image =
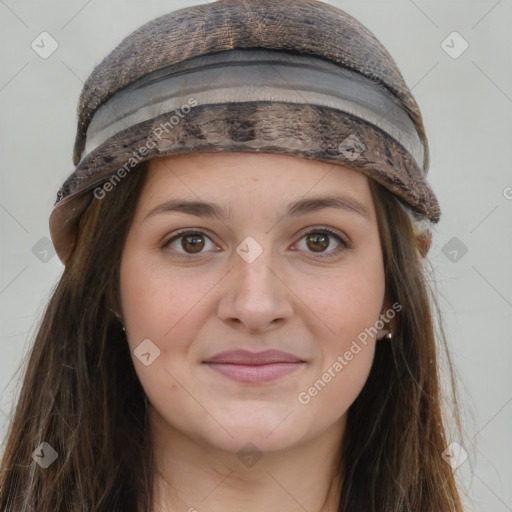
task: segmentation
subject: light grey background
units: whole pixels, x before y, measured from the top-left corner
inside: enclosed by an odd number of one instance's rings
[[[442,206],[443,216],[435,235],[434,246],[429,256],[446,322],[446,331],[457,370],[465,421],[466,440],[459,440],[470,457],[456,471],[468,493],[468,510],[501,512],[512,511],[512,444],[509,437],[512,423],[512,172],[512,56],[512,0],[469,1],[371,0],[348,1],[332,0],[328,2],[347,11],[373,31],[397,61],[422,110],[431,147],[430,179]],[[0,198],[1,248],[0,302],[1,320],[0,359],[0,438],[4,437],[13,400],[17,388],[16,371],[25,356],[51,290],[64,268],[44,239],[49,237],[48,219],[58,188],[73,169],[71,157],[76,125],[76,106],[84,80],[100,60],[128,33],[153,17],[202,1],[149,1],[105,0],[73,1],[0,0],[1,61],[0,88],[2,159]],[[39,51],[49,51],[49,38],[41,42],[45,30],[59,43],[56,51],[44,60],[30,45],[39,43]],[[470,46],[457,58],[452,57],[463,49],[464,39]]]

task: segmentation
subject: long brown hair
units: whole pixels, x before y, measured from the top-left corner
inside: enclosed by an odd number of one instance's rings
[[[152,446],[145,395],[134,369],[124,333],[113,311],[119,311],[119,266],[124,243],[145,176],[145,164],[123,179],[102,201],[94,198],[80,221],[76,247],[49,301],[29,355],[21,390],[9,429],[0,469],[0,510],[11,512],[148,512],[152,510],[153,494]],[[451,468],[441,456],[447,444],[443,423],[433,314],[423,266],[417,254],[410,220],[393,195],[370,179],[372,193],[377,210],[386,277],[387,298],[404,306],[396,317],[394,339],[378,341],[373,366],[363,390],[348,411],[347,425],[339,456],[340,471],[344,476],[339,512],[461,512],[462,507]],[[32,453],[43,442],[48,443],[58,454],[57,459],[45,470],[32,459]]]

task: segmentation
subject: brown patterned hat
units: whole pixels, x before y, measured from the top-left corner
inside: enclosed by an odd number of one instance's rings
[[[196,152],[255,151],[283,154],[345,165],[363,172],[394,193],[422,231],[429,232],[427,226],[439,220],[440,210],[437,200],[425,178],[429,164],[428,145],[418,106],[391,56],[371,32],[342,10],[316,0],[224,0],[174,11],[147,23],[125,38],[93,71],[83,87],[78,108],[78,123],[74,154],[75,169],[62,185],[50,217],[50,233],[59,258],[66,264],[74,247],[78,220],[91,201],[101,199],[142,162],[157,157]]]

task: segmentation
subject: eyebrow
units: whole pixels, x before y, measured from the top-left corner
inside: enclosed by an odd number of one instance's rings
[[[331,195],[300,199],[289,204],[283,216],[296,217],[327,208],[334,208],[359,215],[370,221],[370,215],[367,209],[359,202],[352,198]],[[217,218],[221,220],[232,217],[231,213],[231,209],[214,203],[202,201],[190,201],[189,200],[169,200],[157,206],[148,212],[143,221],[158,214],[179,212],[200,217],[204,217]]]

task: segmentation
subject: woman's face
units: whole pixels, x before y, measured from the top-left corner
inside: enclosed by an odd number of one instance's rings
[[[376,339],[374,328],[384,310],[385,280],[377,220],[368,181],[364,174],[338,165],[281,155],[250,153],[219,153],[187,155],[151,160],[122,255],[120,278],[122,315],[136,372],[151,404],[152,418],[170,435],[185,435],[196,443],[235,452],[250,443],[262,452],[290,448],[330,434],[342,436],[346,412],[361,390],[371,369]]]

